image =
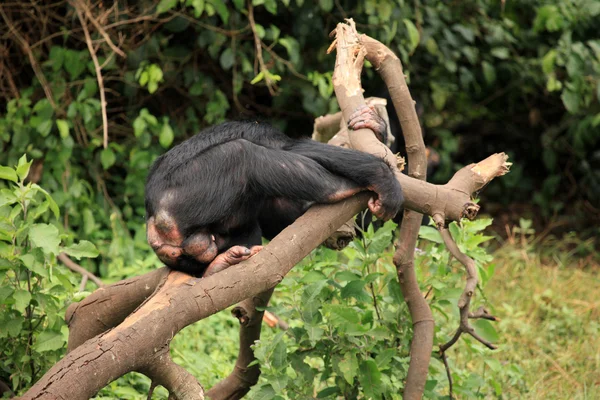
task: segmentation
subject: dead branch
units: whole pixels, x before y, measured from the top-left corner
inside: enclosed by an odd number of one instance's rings
[[[262,73],[267,87],[271,96],[274,96],[276,93],[276,84],[271,78],[268,69],[265,64],[262,55],[262,42],[257,32],[254,17],[253,6],[252,2],[248,2],[248,16],[249,22],[253,35],[254,39],[256,56],[256,60],[260,68],[260,73]],[[255,64],[255,74],[257,69]]]
[[[94,18],[87,4],[83,1],[78,1],[78,4],[84,12],[89,21],[92,23],[98,32],[104,39],[104,40],[112,50],[115,53],[124,58],[127,57],[125,53],[113,43],[110,37],[99,22]]]
[[[44,91],[46,97],[53,109],[57,111],[57,105],[54,99],[53,93],[38,62],[33,53],[31,47],[28,42],[20,33],[13,24],[4,11],[2,6],[0,3],[0,14],[4,20],[9,29],[9,33],[14,37],[28,57],[32,68]]]
[[[75,2],[72,0],[71,3],[75,7],[78,17],[83,29],[88,49],[94,65],[97,79],[100,96],[101,110],[103,125],[103,147],[105,150],[108,146],[108,131],[107,104],[101,67],[98,60],[87,25],[81,10],[86,8],[85,7],[81,0]]]

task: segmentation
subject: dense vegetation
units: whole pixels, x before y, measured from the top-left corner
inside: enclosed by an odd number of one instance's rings
[[[594,0],[496,2],[487,0],[461,2],[369,0],[352,1],[254,0],[173,0],[125,2],[93,2],[89,9],[101,30],[87,18],[80,19],[71,4],[60,0],[53,2],[4,2],[0,7],[0,166],[0,250],[0,327],[0,353],[0,379],[21,392],[63,353],[65,327],[62,315],[68,302],[86,294],[77,291],[78,279],[55,261],[60,250],[81,258],[80,263],[109,283],[160,266],[145,240],[143,196],[146,171],[154,158],[176,143],[225,118],[267,118],[293,136],[310,134],[314,117],[337,110],[331,80],[334,58],[326,53],[329,32],[345,17],[353,17],[362,31],[386,44],[402,58],[414,97],[423,105],[426,141],[441,153],[442,166],[433,179],[443,183],[459,166],[505,150],[515,163],[511,173],[485,190],[486,199],[531,215],[539,223],[552,221],[588,234],[599,233],[600,163],[600,3]],[[283,284],[274,309],[293,325],[296,320],[309,327],[262,340],[257,353],[270,383],[257,386],[267,398],[270,390],[291,397],[309,394],[311,378],[320,397],[353,394],[368,378],[377,382],[373,396],[398,392],[405,373],[409,323],[385,256],[390,225],[339,254],[319,250]],[[422,236],[434,242],[423,246],[422,290],[430,294],[437,316],[436,339],[443,342],[455,325],[454,307],[460,280],[434,235],[425,228]],[[178,337],[174,346],[177,361],[200,369],[208,359],[228,361],[196,373],[206,385],[227,373],[236,349],[214,347],[215,338],[237,336],[227,316],[215,321],[207,336],[194,326],[184,333],[195,340],[193,347]],[[523,372],[516,362],[501,366],[486,357],[486,368],[471,372],[466,366],[455,366],[455,391],[466,397],[502,396],[503,391],[521,389]],[[136,376],[123,379],[105,390],[107,396],[136,397],[148,384]],[[452,229],[468,251],[481,251],[468,244],[485,240],[478,234],[489,222],[481,221]],[[434,360],[426,395],[433,399],[447,392],[443,366]],[[368,69],[362,78],[369,95],[384,95],[375,71]],[[495,270],[487,255],[478,254],[484,285]],[[100,92],[106,94],[107,140],[105,144]],[[104,90],[100,91],[93,54],[101,68]],[[94,41],[91,54],[81,20]],[[494,337],[495,331],[486,322],[479,329]],[[480,346],[468,343],[470,353],[482,353]],[[399,352],[394,355],[385,351],[393,341]],[[376,340],[367,339],[365,326]],[[291,363],[294,374],[283,368]],[[376,270],[367,269],[377,259]]]

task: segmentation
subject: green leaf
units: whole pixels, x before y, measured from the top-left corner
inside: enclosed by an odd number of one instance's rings
[[[58,229],[54,225],[46,224],[35,224],[31,226],[28,235],[33,247],[41,247],[45,254],[51,253],[57,255],[59,252],[60,238]]]
[[[495,57],[501,59],[508,59],[510,55],[509,50],[508,48],[504,47],[496,47],[498,48],[494,48],[491,50],[491,54]]]
[[[565,107],[570,114],[575,114],[579,111],[580,107],[580,95],[572,91],[565,89],[562,94],[561,98]]]
[[[82,239],[79,243],[68,246],[62,250],[69,255],[79,259],[83,257],[93,258],[98,256],[99,252],[94,244],[90,242]]]
[[[331,12],[331,9],[332,11],[334,5],[334,1],[332,0],[319,0],[319,5],[322,11],[327,12]]]
[[[277,369],[281,369],[287,367],[287,350],[286,345],[281,336],[280,335],[279,339],[275,345],[271,359],[273,367]]]
[[[262,71],[255,76],[250,83],[253,85],[261,81],[264,77],[264,72]]]
[[[191,4],[194,9],[194,14],[195,18],[199,18],[202,14],[205,8],[205,1],[203,0],[192,0]]]
[[[397,349],[392,348],[390,349],[386,349],[382,351],[376,356],[375,361],[377,365],[377,366],[380,370],[384,370],[388,368],[391,361],[393,357],[397,355],[398,353]]]
[[[41,134],[40,135],[44,137],[48,136],[51,131],[52,127],[52,119],[48,119],[43,121],[37,126],[36,131]]]
[[[86,67],[86,63],[82,60],[83,54],[78,51],[72,50],[65,50],[63,67],[66,69],[69,74],[72,81],[77,79],[84,71]],[[89,54],[86,49],[85,54],[86,62],[89,58]]]
[[[277,11],[277,1],[275,0],[265,0],[264,3],[265,8],[270,14],[275,15],[276,15]]]
[[[542,69],[545,74],[547,74],[551,73],[554,69],[555,62],[558,54],[556,50],[552,49],[543,57],[542,62]]]
[[[355,353],[347,353],[339,364],[339,368],[343,375],[343,376],[347,383],[352,385],[357,374],[358,370],[358,361]]]
[[[150,83],[149,81],[147,88],[148,88],[148,92],[152,94],[153,93],[158,89],[158,83],[155,81],[151,81]]]
[[[13,192],[13,191],[6,189],[0,189],[0,207],[7,205],[11,205],[19,201],[17,197]],[[2,175],[1,168],[3,168],[4,167],[0,167],[0,180],[1,178],[1,173]]]
[[[159,14],[161,14],[167,11],[168,11],[176,6],[179,0],[161,0],[157,7],[156,12]]]
[[[430,226],[421,226],[419,232],[419,236],[420,238],[428,240],[435,243],[443,243],[443,239],[442,239],[441,235],[437,229]]]
[[[341,295],[342,299],[346,299],[350,297],[354,298],[360,302],[369,302],[372,298],[364,291],[365,282],[361,280],[355,280],[349,282],[346,286],[341,289]]]
[[[6,333],[11,337],[16,337],[21,333],[23,324],[25,320],[22,316],[18,316],[16,317],[12,317],[8,320],[3,328],[6,329]]]
[[[23,313],[30,302],[32,297],[30,292],[26,290],[20,289],[19,289],[14,292],[12,297],[15,301],[15,306],[14,304],[15,309]]]
[[[419,43],[420,39],[420,35],[418,30],[414,24],[413,22],[408,19],[403,19],[404,24],[407,30],[409,37],[409,42],[410,46],[409,49],[409,53],[411,53],[415,50]]]
[[[333,323],[338,323],[343,324],[345,323],[354,325],[360,323],[360,318],[358,312],[353,308],[341,305],[330,305],[326,308],[330,315],[330,318]]]
[[[499,338],[498,334],[496,330],[492,324],[488,320],[482,319],[478,319],[472,324],[477,334],[484,338],[486,340],[493,343],[498,342]]]
[[[260,39],[264,39],[266,32],[264,28],[261,24],[256,24],[255,26],[256,32]]]
[[[49,193],[38,185],[33,183],[32,187],[45,195],[46,201],[48,201],[50,209],[51,209],[56,218],[60,217],[59,216],[59,209],[57,204],[53,198],[51,197]]]
[[[19,160],[18,165],[16,169],[16,172],[20,180],[22,181],[28,176],[30,168],[32,164],[33,160],[27,162],[27,158],[24,154]]]
[[[104,169],[106,170],[111,167],[115,163],[116,159],[116,156],[112,149],[109,147],[104,149],[103,149],[100,155],[101,163]]]
[[[381,374],[374,360],[370,359],[361,362],[359,372],[359,381],[363,389],[366,398],[375,399],[381,398],[382,389]]]
[[[486,61],[482,62],[482,66],[484,77],[487,83],[490,84],[494,83],[496,79],[496,74],[495,69],[491,64]]]
[[[60,349],[65,345],[65,341],[64,337],[61,332],[51,331],[43,331],[37,336],[36,341],[34,345],[34,349],[39,352],[43,352],[52,351]]]
[[[67,121],[63,119],[57,119],[56,122],[57,127],[59,131],[60,136],[64,139],[68,137],[69,137],[69,126]]]
[[[134,129],[134,134],[136,138],[139,138],[145,131],[147,126],[146,122],[144,118],[140,116],[138,116],[134,121],[133,125]]]
[[[276,394],[274,389],[273,388],[270,384],[264,384],[252,393],[251,399],[254,400],[270,400],[274,398]]]
[[[221,53],[220,60],[220,64],[223,69],[228,70],[233,66],[234,60],[234,55],[232,49],[228,47]]]
[[[337,394],[341,394],[340,392],[340,388],[333,386],[324,389],[320,391],[317,395],[317,399],[326,398]]]
[[[18,177],[16,171],[10,167],[0,166],[0,179],[8,180],[12,181],[16,183],[18,181]]]
[[[289,36],[279,39],[278,43],[285,47],[288,53],[290,60],[293,64],[298,64],[300,61],[300,45],[296,39]]]
[[[0,303],[4,303],[7,298],[13,294],[14,290],[14,289],[8,286],[0,286]]]
[[[159,136],[159,141],[160,145],[164,148],[168,148],[172,143],[174,138],[174,133],[168,122],[169,121],[165,121],[161,129]]]
[[[223,23],[227,24],[228,23],[229,15],[229,11],[224,1],[222,0],[208,0],[208,1],[214,8],[222,19]]]

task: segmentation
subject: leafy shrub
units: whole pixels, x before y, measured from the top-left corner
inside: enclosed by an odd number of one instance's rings
[[[389,222],[376,232],[371,228],[340,253],[320,247],[279,284],[275,297],[277,305],[268,308],[292,325],[287,332],[268,331],[255,346],[255,353],[260,363],[262,372],[260,383],[251,391],[251,398],[384,398],[400,399],[408,367],[412,324],[398,284],[395,267],[391,264],[390,241],[395,225]],[[432,227],[422,227],[417,260],[418,274],[422,292],[426,293],[436,321],[435,344],[440,345],[449,339],[458,325],[457,302],[464,286],[464,275],[458,262],[452,261],[437,230]],[[519,385],[521,376],[517,365],[503,366],[481,345],[465,337],[457,346],[460,350],[485,355],[490,374],[469,370],[450,361],[454,382],[454,392],[464,398],[484,398],[503,395],[500,383],[509,375]],[[460,248],[477,262],[481,290],[493,275],[495,267],[490,256],[480,245],[492,238],[481,233],[492,221],[488,219],[450,224],[450,230]],[[445,398],[448,388],[444,366],[435,353],[430,367],[425,396],[432,399]],[[472,324],[480,335],[491,341],[498,341],[498,336],[492,324],[485,320],[478,320]],[[475,297],[473,308],[486,303],[484,295]]]
[[[29,386],[64,355],[67,333],[64,317],[66,306],[76,295],[76,284],[74,275],[56,263],[56,257],[61,251],[76,258],[87,257],[96,257],[98,253],[94,245],[86,240],[73,244],[72,235],[66,234],[58,224],[59,210],[56,203],[48,193],[38,185],[26,181],[32,162],[22,156],[15,168],[0,165],[0,247],[0,343],[0,379],[6,382],[12,382],[13,390],[18,392]]]

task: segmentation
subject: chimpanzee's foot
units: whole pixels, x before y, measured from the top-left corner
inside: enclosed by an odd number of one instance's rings
[[[357,130],[365,128],[371,129],[379,140],[384,144],[387,136],[387,125],[383,118],[381,118],[373,106],[362,105],[355,110],[350,117],[348,123],[348,129]]]
[[[368,204],[369,209],[377,218],[385,221],[393,218],[401,210],[404,199],[401,191],[392,196],[381,197],[381,191],[374,190],[374,188],[368,188],[377,193],[379,197],[373,197],[369,199]]]
[[[224,270],[232,266],[242,262],[248,259],[262,250],[263,246],[254,246],[250,249],[243,246],[234,246],[224,252],[218,255],[209,265],[204,273],[203,277],[207,277]]]

